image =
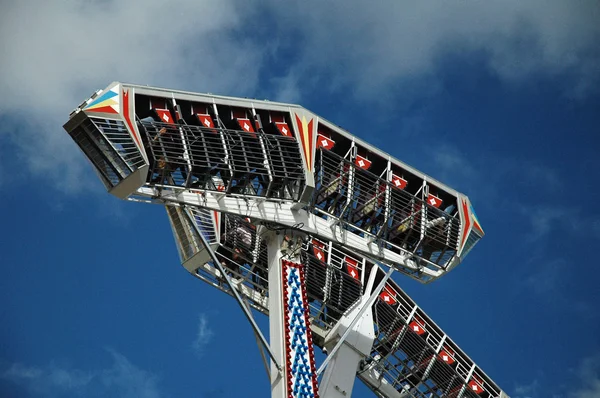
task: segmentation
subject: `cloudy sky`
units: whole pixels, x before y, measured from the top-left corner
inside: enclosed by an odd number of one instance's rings
[[[269,387],[251,331],[234,302],[189,276],[179,264],[164,209],[110,198],[62,127],[70,111],[96,90],[115,80],[184,90],[297,102],[470,196],[487,235],[459,268],[428,287],[400,278],[399,283],[512,398],[590,398],[600,396],[600,335],[598,249],[600,245],[600,166],[600,3],[596,1],[391,1],[269,1],[213,0],[133,1],[3,1],[0,17],[0,184],[4,232],[0,241],[0,395],[8,397],[267,397]],[[373,396],[362,386],[356,385],[355,397]]]

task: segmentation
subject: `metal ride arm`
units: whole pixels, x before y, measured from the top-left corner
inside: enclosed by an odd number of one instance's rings
[[[273,398],[317,396],[316,375],[323,374],[322,393],[326,398],[350,396],[356,375],[380,397],[505,398],[504,392],[389,278],[394,269],[425,284],[431,282],[457,266],[484,234],[467,197],[355,137],[298,105],[207,95],[124,84],[115,82],[77,107],[64,127],[92,163],[108,191],[119,198],[165,205],[174,210],[168,212],[183,266],[193,275],[234,296],[252,326],[264,360],[264,349],[272,359],[270,372]],[[305,249],[293,258],[284,258],[283,236],[274,234],[261,244],[259,235],[243,248],[236,239],[229,241],[225,221],[246,219],[250,230],[266,224],[308,237]],[[316,344],[331,351],[318,371],[313,364],[311,331],[314,327]],[[270,316],[270,345],[255,322],[250,307]],[[386,274],[376,263],[392,265]]]
[[[227,284],[231,290],[236,300],[242,309],[244,314],[250,323],[255,333],[263,345],[266,349],[275,365],[280,372],[282,371],[282,366],[278,361],[267,341],[254,319],[250,311],[244,302],[238,291],[232,283],[230,277],[221,264],[216,254],[210,246],[201,231],[197,230],[199,236],[205,249],[210,255],[214,264],[224,278]]]
[[[354,317],[341,337],[317,371],[317,375],[321,374],[329,362],[330,360],[345,341],[349,334],[356,324],[361,318],[364,313],[371,307],[378,296],[385,286],[388,280],[391,276],[394,270],[391,266],[385,276],[374,290],[366,302],[362,305],[360,310]]]
[[[359,364],[363,359],[365,355],[369,355],[371,350],[374,336],[372,331],[360,330],[362,329],[355,330],[355,327],[359,321],[366,321],[372,326],[372,316],[365,316],[367,312],[371,310],[373,304],[380,294],[386,285],[394,270],[391,266],[384,277],[366,300],[359,307],[352,310],[346,317],[352,317],[350,323],[342,326],[345,322],[340,321],[337,327],[330,331],[329,335],[335,334],[340,327],[345,327],[345,330],[333,348],[317,371],[318,376],[326,369],[320,388],[326,398],[343,397],[350,396],[352,391],[354,381]],[[347,344],[347,338],[352,333],[357,334],[356,338],[367,342],[368,347],[357,347]]]

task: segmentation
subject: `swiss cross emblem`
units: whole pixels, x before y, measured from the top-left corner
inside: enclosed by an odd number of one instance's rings
[[[453,358],[448,351],[444,350],[442,350],[439,355],[439,356],[442,360],[444,362],[451,365],[452,364],[455,362]]]
[[[174,124],[173,121],[172,117],[169,110],[165,109],[156,109],[156,112],[161,122],[172,124]]]
[[[441,206],[442,202],[442,200],[434,195],[430,194],[429,194],[427,198],[427,202],[428,204],[437,208],[438,208]]]
[[[358,269],[358,261],[352,258],[346,256],[345,258],[345,262],[347,266],[348,272],[354,279],[358,280],[360,279],[360,275]]]
[[[250,124],[250,120],[245,118],[241,118],[237,120],[239,124],[242,129],[247,132],[254,132],[254,130],[251,123]]]
[[[413,332],[419,335],[421,335],[426,332],[425,331],[421,325],[415,321],[414,321],[409,324],[409,329]]]
[[[358,154],[355,160],[355,165],[361,168],[361,169],[368,170],[371,165],[371,161],[359,155]]]
[[[381,292],[379,296],[382,301],[390,305],[392,305],[396,303],[396,297],[394,292],[389,287],[385,287],[383,291]]]
[[[282,122],[279,122],[275,123],[276,126],[282,135],[289,137],[293,136],[292,135],[288,125],[286,123]]]
[[[212,119],[209,115],[203,114],[197,116],[200,122],[204,127],[208,127],[210,128],[214,127],[214,125]]]
[[[471,390],[477,394],[480,394],[484,392],[484,390],[479,383],[475,380],[471,380],[468,385]]]
[[[318,260],[322,262],[325,262],[326,258],[325,260],[324,244],[318,241],[313,239],[312,243],[313,247],[313,253]]]
[[[317,138],[317,148],[323,148],[329,150],[330,150],[334,147],[335,143],[334,141],[320,134],[319,134]]]
[[[392,186],[398,189],[405,189],[405,188],[407,185],[407,181],[404,179],[400,177],[393,174],[392,177]]]

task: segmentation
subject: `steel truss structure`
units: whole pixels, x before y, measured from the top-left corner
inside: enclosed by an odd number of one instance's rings
[[[175,91],[115,82],[94,94],[75,109],[64,127],[87,157],[109,192],[121,199],[163,205],[166,209],[183,266],[194,276],[234,297],[252,326],[258,341],[270,358],[268,369],[273,397],[350,397],[357,376],[379,397],[508,397],[391,278],[395,272],[425,283],[433,282],[457,266],[484,234],[468,197],[403,163],[298,105]],[[270,338],[269,343],[254,321],[252,309],[269,316]],[[328,354],[320,366],[315,362],[314,345]]]

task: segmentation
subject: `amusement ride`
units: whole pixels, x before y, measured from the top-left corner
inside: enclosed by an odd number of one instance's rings
[[[336,125],[298,105],[250,99],[201,94],[114,82],[79,105],[71,114],[64,127],[92,165],[108,192],[121,199],[165,206],[183,267],[193,276],[235,298],[253,329],[268,372],[272,398],[349,398],[357,377],[379,397],[509,398],[493,380],[399,287],[397,273],[426,284],[435,281],[459,265],[484,234],[468,197],[365,142]],[[269,318],[269,342],[253,318],[257,312]],[[317,364],[313,347],[318,347],[327,355]]]

